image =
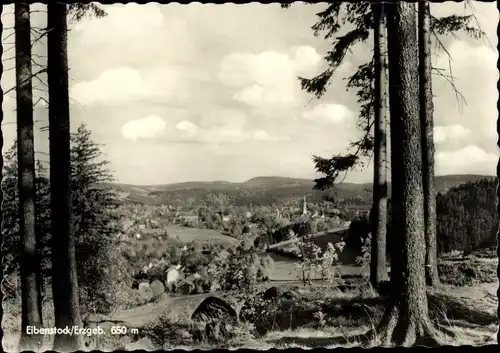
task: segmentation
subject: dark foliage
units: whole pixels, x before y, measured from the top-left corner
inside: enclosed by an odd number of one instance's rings
[[[107,273],[109,265],[114,255],[114,242],[111,236],[116,231],[117,219],[113,211],[116,207],[115,196],[108,187],[103,187],[102,183],[112,181],[106,162],[100,160],[102,155],[98,145],[91,140],[91,133],[82,124],[76,133],[72,134],[71,163],[72,172],[73,218],[76,234],[76,245],[77,271],[82,297],[81,303],[85,306],[90,305],[96,310],[107,312],[113,303],[112,293],[114,284],[121,275],[117,273],[110,277]],[[4,177],[2,184],[5,199],[3,204],[4,220],[2,231],[5,241],[1,252],[8,260],[8,265],[6,270],[7,280],[4,287],[7,291],[11,290],[11,295],[16,295],[12,284],[16,282],[19,269],[19,219],[17,181],[17,163],[16,144],[5,154]],[[50,184],[47,171],[42,161],[37,161],[36,180],[36,231],[40,241],[41,269],[44,286],[42,292],[50,282],[52,263],[51,259]]]
[[[483,179],[475,182],[469,182],[451,189],[445,193],[437,194],[437,228],[438,252],[447,252],[455,250],[468,252],[474,250],[494,246],[496,242],[496,233],[498,229],[498,218],[495,205],[496,199],[496,180]]]

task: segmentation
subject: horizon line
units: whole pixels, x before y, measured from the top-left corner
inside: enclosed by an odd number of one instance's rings
[[[126,183],[118,181],[112,182],[109,184],[122,185],[132,186],[139,187],[156,187],[170,185],[190,183],[218,183],[239,184],[243,184],[251,180],[259,178],[279,178],[300,180],[313,182],[315,180],[312,178],[290,177],[273,175],[265,176],[260,175],[243,181],[214,180],[191,180],[166,183],[158,184],[140,184]],[[435,175],[435,177],[458,176],[467,176],[490,177],[496,177],[496,175],[479,174],[467,173],[461,174],[443,174]],[[363,182],[359,182],[344,181],[335,184],[337,185],[344,184],[354,184],[358,185],[369,184],[373,184],[372,181]],[[388,178],[387,182],[390,182],[390,178]]]

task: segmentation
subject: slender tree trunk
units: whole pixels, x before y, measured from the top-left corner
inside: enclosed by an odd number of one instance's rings
[[[375,2],[372,6],[374,15],[374,39],[375,95],[374,114],[375,118],[374,125],[374,173],[373,196],[373,215],[370,272],[370,281],[375,288],[378,288],[379,283],[387,279],[386,252],[387,218],[387,193],[386,144],[387,136],[386,132],[387,112],[387,77],[386,73],[387,63],[386,58],[387,46],[385,34],[385,17],[384,4]]]
[[[38,253],[38,241],[35,230],[36,221],[35,206],[36,199],[35,180],[34,135],[32,81],[30,27],[30,6],[26,3],[15,3],[15,28],[16,72],[17,130],[18,178],[21,251],[21,258],[20,264],[22,299],[21,326],[22,330],[19,345],[20,351],[28,350],[37,351],[41,346],[44,337],[40,335],[27,334],[27,326],[42,327],[42,319],[40,283],[40,263]]]
[[[439,276],[437,267],[436,200],[434,166],[434,150],[433,131],[434,126],[433,117],[433,103],[431,70],[432,66],[431,61],[430,15],[429,2],[423,1],[418,3],[418,27],[419,61],[420,109],[422,149],[424,201],[425,236],[426,242],[426,280],[428,285],[432,286],[436,286],[440,284]]]
[[[55,319],[55,326],[59,328],[81,326],[81,319],[79,309],[79,296],[75,256],[74,235],[72,220],[70,153],[70,122],[68,80],[67,35],[67,4],[55,2],[49,2],[47,6],[48,50],[48,63],[47,68],[49,92],[49,134],[51,203],[52,245],[52,264],[53,272],[52,279]],[[82,350],[82,335],[65,335],[55,335],[53,350],[62,352]]]
[[[410,346],[416,343],[424,345],[436,344],[435,331],[429,318],[425,277],[425,266],[424,203],[422,180],[421,128],[419,119],[418,54],[416,45],[417,37],[415,3],[396,2],[386,6],[387,17],[389,60],[389,87],[390,101],[391,155],[392,197],[392,229],[397,233],[392,242],[390,302],[379,327],[384,345],[393,342],[398,345]]]
[[[3,151],[4,142],[3,135],[3,128],[2,130],[3,122],[3,97],[4,93],[2,88],[0,84],[0,151]],[[0,225],[3,224],[3,191],[1,187],[0,188]],[[3,153],[0,153],[0,185],[2,184],[3,180],[3,170],[4,162]],[[1,323],[3,322],[3,311],[0,307],[0,337],[3,337],[3,332]],[[0,286],[3,282],[3,271],[4,267],[3,256],[0,260],[2,269],[0,272]],[[0,250],[3,250],[3,245],[4,241],[3,237],[3,233],[4,232],[0,231]],[[3,64],[1,59],[0,61],[0,81],[3,74]],[[3,32],[3,24],[1,20],[0,21],[0,38],[2,38]],[[3,303],[4,295],[3,297],[3,292],[0,287],[0,303]],[[3,44],[0,39],[0,55],[3,55]],[[0,18],[3,13],[3,6],[0,6]]]

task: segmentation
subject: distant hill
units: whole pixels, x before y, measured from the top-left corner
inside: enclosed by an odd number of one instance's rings
[[[361,204],[370,202],[372,195],[372,183],[361,184],[344,182],[336,185],[333,189],[325,191],[313,190],[314,181],[306,179],[272,176],[263,176],[253,178],[242,183],[236,183],[224,181],[202,182],[197,181],[169,184],[144,186],[125,184],[110,184],[120,195],[124,202],[138,203],[152,205],[166,204],[192,197],[199,203],[210,193],[222,193],[230,197],[234,205],[265,205],[282,200],[298,199],[307,194],[310,201],[320,200],[325,194],[334,198],[355,199]],[[494,176],[474,175],[445,175],[436,177],[436,187],[438,192],[443,192],[454,186],[484,178],[494,179]]]

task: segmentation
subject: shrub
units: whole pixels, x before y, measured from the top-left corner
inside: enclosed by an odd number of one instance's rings
[[[265,278],[266,271],[269,272],[265,266],[273,266],[269,260],[262,261],[260,257],[255,253],[254,249],[245,248],[244,241],[242,244],[236,248],[219,252],[207,268],[207,272],[212,281],[211,291],[222,290],[249,290],[257,283],[261,281]]]
[[[219,330],[220,334],[210,338],[206,336],[206,324],[201,322],[194,322],[190,320],[173,320],[166,316],[161,316],[153,322],[146,326],[143,330],[144,333],[158,349],[165,350],[180,346],[193,346],[194,343],[200,344],[205,343],[210,343],[221,348],[237,347],[254,337],[254,327],[247,323],[243,323],[235,325],[229,325],[222,322],[217,323],[220,325],[225,325],[225,330]]]
[[[291,252],[297,254],[301,261],[297,266],[300,271],[301,271],[304,284],[312,279],[311,277],[315,274],[319,274],[322,281],[326,280],[333,282],[338,274],[334,269],[334,265],[338,262],[339,254],[343,249],[346,243],[342,242],[339,242],[335,244],[329,243],[324,251],[317,245],[315,243],[313,238],[299,237],[292,232],[291,232],[289,237],[292,242],[291,248]]]
[[[355,261],[357,265],[361,266],[362,268],[362,272],[365,276],[370,273],[369,272],[370,265],[371,259],[371,243],[372,235],[370,232],[367,237],[365,239],[363,244],[361,248],[361,255],[357,257]]]
[[[450,284],[456,286],[472,286],[478,283],[492,283],[497,281],[496,272],[496,264],[489,262],[476,261],[472,259],[473,260],[464,261],[442,262],[438,263],[438,271],[440,275],[441,282],[445,284]]]

